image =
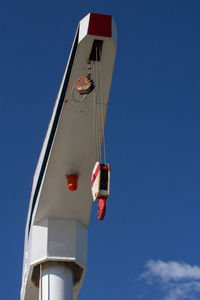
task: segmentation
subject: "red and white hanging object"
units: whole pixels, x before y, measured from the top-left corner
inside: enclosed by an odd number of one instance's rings
[[[93,198],[94,203],[98,198],[98,219],[101,220],[104,218],[106,209],[106,201],[109,196],[110,186],[110,164],[96,162],[95,166],[93,170],[91,182],[91,186]]]

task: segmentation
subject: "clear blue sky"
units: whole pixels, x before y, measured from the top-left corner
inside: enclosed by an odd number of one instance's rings
[[[107,204],[107,214],[103,223],[96,220],[96,205],[92,211],[89,232],[88,263],[88,271],[78,300],[127,299],[162,300],[199,299],[200,295],[198,291],[199,277],[193,278],[191,283],[188,273],[184,278],[167,281],[161,280],[161,271],[156,273],[152,268],[163,262],[165,268],[169,267],[168,262],[174,261],[179,268],[184,261],[188,267],[200,265],[200,111],[200,2],[196,0],[177,0],[173,1],[147,0],[113,2],[109,1],[69,1],[65,0],[51,1],[8,1],[2,0],[0,4],[0,34],[1,38],[0,55],[0,78],[1,82],[0,97],[1,104],[0,115],[1,146],[0,151],[1,208],[0,212],[1,300],[19,300],[23,254],[24,232],[33,175],[74,36],[78,21],[89,12],[112,14],[118,26],[118,48],[106,124],[107,156],[111,164],[112,173],[111,182],[111,195]],[[191,291],[173,295],[173,289],[183,288],[183,283],[190,283]]]

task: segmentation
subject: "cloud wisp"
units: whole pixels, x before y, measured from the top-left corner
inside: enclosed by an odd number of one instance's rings
[[[200,267],[196,266],[192,266],[188,264],[175,262],[175,261],[164,262],[160,260],[156,261],[150,260],[146,263],[145,267],[146,271],[140,276],[142,277],[151,278],[155,278],[159,279],[163,281],[168,281],[173,280],[177,281],[182,280],[200,280]]]
[[[152,284],[156,282],[159,282],[162,289],[165,293],[164,300],[176,300],[189,299],[193,300],[197,299],[196,295],[200,293],[200,266],[192,266],[188,264],[184,263],[180,263],[175,261],[171,261],[165,262],[160,260],[156,261],[152,260],[148,260],[145,266],[145,271],[140,275],[140,279],[146,280],[148,284]]]

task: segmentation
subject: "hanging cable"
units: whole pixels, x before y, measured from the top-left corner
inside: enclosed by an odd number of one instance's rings
[[[93,49],[93,71],[94,71],[93,78],[95,79],[94,100],[94,109],[95,137],[94,139],[97,151],[97,160],[94,167],[92,175],[91,184],[92,193],[94,201],[98,200],[98,220],[103,220],[105,215],[106,207],[106,201],[109,196],[110,184],[110,164],[106,164],[106,154],[105,131],[104,127],[105,125],[105,119],[107,106],[105,103],[104,95],[103,86],[104,80],[103,82],[102,53],[102,43],[96,43]]]
[[[94,155],[95,159],[95,162],[98,158],[98,138],[97,133],[98,135],[98,126],[96,125],[98,125],[97,121],[98,123],[97,116],[97,111],[96,94],[97,84],[96,82],[96,86],[94,90],[94,139],[95,151]],[[93,64],[93,75],[95,82],[97,81],[96,78],[96,66],[94,61]]]
[[[104,130],[105,124],[105,112],[106,110],[104,109],[105,107],[103,95],[103,82],[102,65],[102,53],[100,53],[100,85],[101,95],[102,111],[102,129],[103,143],[104,159],[104,163],[106,163],[106,153],[105,136],[105,128]]]
[[[96,44],[96,57],[95,70],[96,86],[96,111],[97,129],[97,139],[98,143],[97,146],[98,152],[98,156],[97,160],[100,160],[101,162],[101,140],[100,131],[101,127],[100,120],[100,116],[99,112],[100,110],[99,97],[97,95],[99,95],[99,85],[98,68],[98,46]]]
[[[102,59],[102,52],[100,47],[98,43],[95,46],[94,53],[95,53],[91,71],[92,71],[92,79],[93,77],[95,83],[94,94],[94,102],[93,106],[94,110],[93,114],[94,120],[94,143],[95,145],[94,150],[95,148],[94,159],[96,156],[96,160],[99,161],[106,163],[106,153],[105,134],[104,130],[105,120],[106,107],[104,102],[103,85]],[[102,156],[102,152],[103,150],[103,154]]]
[[[95,87],[93,95],[93,113],[94,123],[93,121],[94,126],[93,130],[94,138],[94,163],[96,162],[96,153],[97,151],[96,146],[97,148],[96,141],[96,112],[95,114],[96,110],[96,101],[95,97],[96,91],[96,87]],[[94,63],[93,61],[91,71],[94,79],[95,81],[94,67]]]

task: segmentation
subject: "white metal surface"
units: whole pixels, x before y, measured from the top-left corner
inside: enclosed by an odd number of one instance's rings
[[[61,219],[49,218],[33,226],[31,240],[32,238],[31,253],[31,265],[36,265],[42,261],[58,260],[65,261],[76,261],[84,270],[87,265],[87,229],[76,220],[69,220]]]
[[[39,300],[73,300],[73,274],[71,269],[66,263],[56,262],[48,262],[50,263],[46,263],[42,264],[41,269],[41,276],[39,290]]]
[[[21,300],[38,300],[38,266],[46,261],[65,261],[73,264],[73,278],[77,278],[73,282],[73,299],[76,300],[85,275],[87,263],[87,232],[89,223],[92,200],[90,180],[94,164],[98,159],[95,147],[95,128],[94,103],[98,108],[99,114],[103,116],[99,128],[99,140],[102,140],[104,126],[115,58],[116,48],[116,33],[114,38],[101,35],[88,34],[88,29],[90,25],[91,14],[90,13],[78,27],[68,62],[57,98],[34,176],[26,227],[21,295]],[[83,101],[75,101],[72,94],[75,80],[81,76],[88,76],[88,60],[95,40],[101,40],[103,44],[101,56],[101,75],[98,61],[91,62],[91,75],[95,85],[94,91],[85,96]],[[78,187],[77,191],[72,192],[67,189],[66,173],[78,173]],[[111,18],[112,32],[116,32],[115,22]],[[99,86],[99,75],[102,79],[102,95]]]
[[[65,97],[66,102],[64,102],[60,118],[59,123],[46,170],[40,194],[40,200],[33,214],[34,224],[52,215],[57,218],[74,218],[79,220],[84,226],[88,227],[91,207],[92,206],[90,186],[90,182],[91,174],[94,164],[99,159],[94,159],[94,130],[93,101],[94,93],[89,94],[83,102],[75,102],[72,98],[72,91],[75,80],[81,75],[87,72],[87,63],[86,59],[89,55],[94,40],[94,36],[86,36],[80,43],[77,49],[76,56],[73,66],[68,88]],[[111,39],[105,40],[102,56],[102,61],[103,95],[102,99],[98,98],[99,104],[99,114],[102,115],[104,109],[104,120],[108,100],[112,76],[114,60],[115,45]],[[79,187],[77,191],[73,193],[67,190],[65,175],[73,171],[79,173],[79,178],[78,183]],[[100,133],[102,139],[104,123],[102,121]]]

